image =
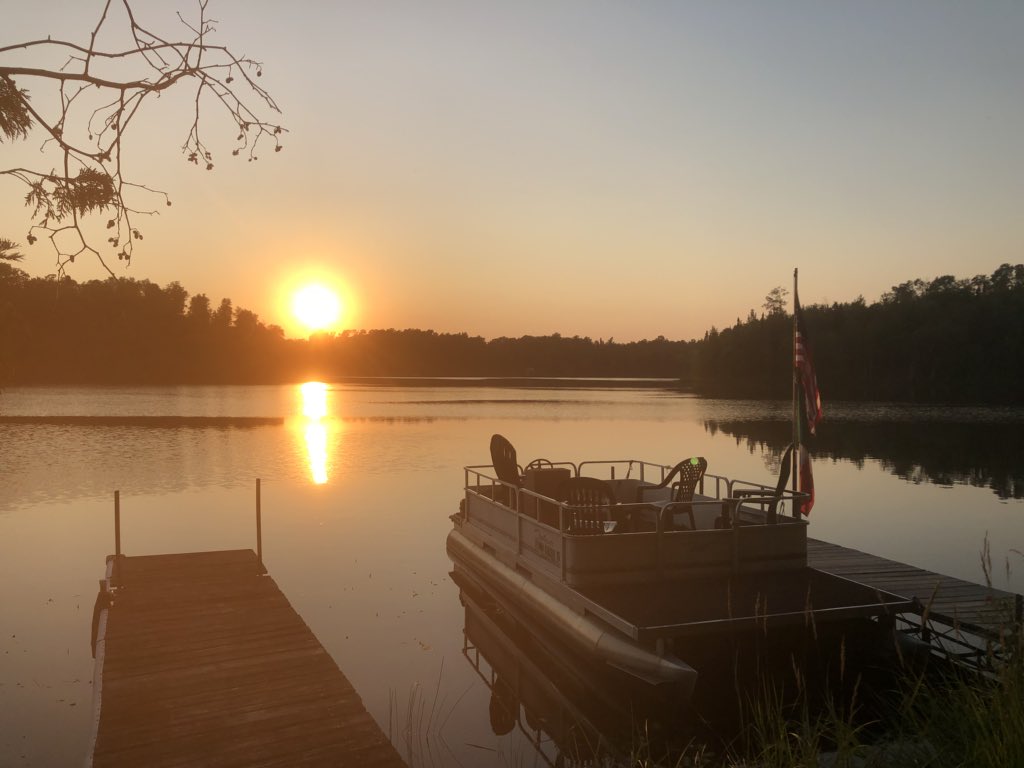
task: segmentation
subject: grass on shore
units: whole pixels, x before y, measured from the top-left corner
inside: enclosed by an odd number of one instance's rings
[[[744,703],[744,730],[735,741],[715,754],[698,745],[670,757],[655,754],[655,747],[644,737],[642,728],[627,762],[621,764],[636,768],[1007,768],[1024,764],[1024,630],[1019,627],[1014,637],[1007,639],[1005,658],[986,673],[957,668],[915,670],[908,667],[894,674],[891,700],[887,709],[873,709],[870,719],[859,706],[857,687],[846,702],[827,695],[813,705],[806,690],[787,701],[779,690],[767,683]]]
[[[745,702],[743,732],[732,743],[714,750],[698,744],[667,754],[639,723],[628,755],[617,758],[603,748],[588,749],[575,760],[571,754],[563,754],[563,765],[618,766],[633,768],[963,768],[1002,768],[1024,765],[1024,633],[1021,627],[1005,645],[1006,657],[985,674],[960,668],[914,669],[907,667],[892,677],[893,695],[886,710],[872,709],[870,718],[860,706],[858,686],[844,699],[834,696],[812,697],[806,690],[788,699],[771,684],[766,684]],[[410,766],[438,766],[450,764],[454,756],[440,735],[455,705],[438,701],[439,690],[435,689],[432,698],[419,689],[412,691],[404,709],[393,695],[388,734]],[[504,765],[535,764],[536,756],[496,754],[484,758],[486,764]]]
[[[829,698],[815,710],[804,699],[787,708],[779,695],[768,689],[752,704],[744,746],[720,763],[729,768],[789,768],[796,765],[808,768],[879,768],[943,767],[1000,768],[1024,765],[1024,657],[1021,653],[1024,630],[1019,629],[1005,646],[1011,652],[987,674],[958,667],[944,667],[942,671],[905,669],[896,673],[892,707],[874,714],[875,719],[864,723],[857,710],[856,692],[848,703]]]

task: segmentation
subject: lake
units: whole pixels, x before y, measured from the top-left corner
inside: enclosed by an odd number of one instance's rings
[[[127,555],[255,547],[255,480],[261,478],[264,560],[270,574],[361,695],[365,705],[404,756],[414,752],[417,765],[545,764],[521,731],[495,736],[488,715],[490,689],[463,652],[466,619],[444,544],[462,493],[464,464],[489,464],[488,439],[499,431],[517,447],[519,460],[645,459],[669,465],[690,455],[704,455],[712,473],[772,483],[787,439],[789,403],[711,400],[653,388],[531,388],[334,385],[316,391],[295,386],[126,388],[10,388],[0,393],[0,443],[3,447],[0,520],[0,765],[78,765],[85,756],[92,728],[91,618],[98,582],[114,549],[113,492],[121,491],[122,549]],[[988,541],[993,586],[1022,592],[1024,584],[1024,410],[826,403],[826,419],[813,446],[816,499],[809,535],[973,581],[984,580],[981,552]]]

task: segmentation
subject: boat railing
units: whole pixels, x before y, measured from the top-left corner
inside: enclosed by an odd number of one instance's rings
[[[614,507],[618,518],[629,517],[636,513],[660,510],[650,531],[664,532],[663,521],[673,515],[686,514],[692,521],[694,514],[714,510],[722,512],[717,526],[731,527],[741,514],[762,511],[772,504],[779,505],[788,502],[797,511],[799,502],[809,497],[806,493],[787,491],[777,495],[775,488],[764,484],[705,473],[698,485],[693,501],[672,502],[667,494],[661,500],[647,499],[638,501],[622,498]],[[554,498],[548,494],[498,479],[492,465],[471,465],[464,468],[466,494],[479,496],[506,507],[512,512],[531,519],[567,535],[620,532],[624,528],[618,525],[604,526],[602,521],[594,520],[583,530],[573,530],[572,517],[578,513],[572,505]],[[548,466],[567,468],[573,476],[594,476],[600,473],[614,483],[632,479],[651,488],[666,477],[671,467],[641,460],[614,460],[586,461],[577,465],[570,462],[549,462]],[[616,467],[627,467],[625,477],[616,472]],[[768,522],[775,522],[776,516],[770,514]],[[706,523],[692,527],[706,527]],[[634,470],[637,476],[629,477]]]
[[[799,505],[810,498],[810,493],[794,490],[785,490],[779,493],[776,487],[739,479],[730,481],[728,493],[729,498],[737,500],[737,512],[748,510],[755,505],[760,509],[764,509],[770,505],[775,505],[778,514],[782,514],[788,502],[793,517],[800,517]]]
[[[622,479],[635,479],[648,482],[661,482],[665,478],[671,467],[636,459],[618,459],[616,460],[595,460],[582,462],[578,465],[577,474],[583,477],[585,467],[589,471],[599,471],[598,467],[604,470],[602,474],[613,480]],[[625,474],[620,474],[624,468]],[[596,477],[600,475],[588,475]]]
[[[595,460],[581,462],[578,466],[578,475],[594,476],[602,479],[619,480],[634,479],[655,484],[662,483],[672,470],[673,466],[633,459],[622,459],[618,460]],[[704,494],[705,480],[715,480],[715,498],[722,498],[720,491],[721,487],[726,486],[730,482],[728,478],[710,473],[704,473],[698,487],[698,492]],[[621,474],[624,467],[625,473]]]
[[[464,467],[465,482],[464,483],[467,493],[477,493],[497,502],[503,494],[508,500],[507,505],[514,509],[518,509],[519,486],[498,479],[492,465],[476,465]],[[490,489],[490,493],[483,493],[483,489]],[[504,489],[500,493],[498,489]]]
[[[621,502],[608,505],[573,504],[559,500],[555,491],[543,492],[499,480],[491,465],[466,466],[465,496],[459,518],[485,535],[483,547],[499,551],[505,546],[510,557],[519,558],[554,569],[563,583],[589,583],[611,578],[652,579],[751,568],[771,571],[806,564],[806,524],[801,520],[779,518],[772,507],[784,499],[792,505],[807,495],[789,492],[777,496],[774,487],[707,474],[701,492],[688,501],[673,501],[671,487],[654,488],[663,466],[644,461],[644,479],[619,477],[608,484],[621,493]],[[585,462],[575,468],[590,473],[616,462]],[[651,490],[636,502],[635,491],[642,486]],[[609,557],[617,563],[614,574],[607,574]],[[573,471],[567,462],[561,467],[566,477]],[[740,493],[743,489],[752,492],[744,498]]]
[[[798,505],[810,497],[807,493],[788,490],[778,495],[775,487],[761,483],[705,473],[699,482],[695,492],[705,500],[696,499],[693,503],[702,503],[707,500],[723,502],[734,502],[732,506],[738,511],[748,510],[756,506],[762,509],[768,504],[775,503],[780,507],[789,502],[794,516],[799,516]],[[584,461],[577,465],[571,462],[548,462],[547,466],[568,469],[573,477],[593,476],[616,481],[634,479],[641,483],[655,485],[663,481],[671,470],[671,466],[635,459]],[[468,492],[474,492],[495,501],[502,501],[513,510],[522,511],[520,496],[531,498],[534,510],[542,503],[561,503],[547,495],[498,479],[492,465],[471,465],[464,468],[464,485]],[[620,507],[645,506],[645,501],[635,504],[622,498]],[[625,475],[616,470],[625,467]],[[565,530],[560,517],[560,530]]]
[[[659,484],[664,481],[672,469],[672,465],[665,465],[634,459],[624,459],[620,460],[598,460],[581,462],[578,466],[578,475],[596,476],[601,479],[620,480],[635,479],[643,483]],[[698,494],[716,499],[723,499],[729,497],[732,480],[723,476],[705,472],[695,490]],[[625,466],[625,475],[620,473]],[[707,491],[713,487],[713,494]]]
[[[715,474],[705,473],[698,484],[696,491],[698,494],[719,500],[727,498],[731,495],[730,490],[732,481],[728,478]],[[712,482],[714,483],[714,492],[709,494],[708,489]],[[723,487],[725,491],[723,494]]]

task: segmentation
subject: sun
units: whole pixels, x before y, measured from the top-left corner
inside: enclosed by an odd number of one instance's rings
[[[296,319],[311,332],[323,330],[330,328],[338,321],[342,308],[341,302],[338,296],[334,291],[322,284],[316,283],[304,286],[295,292],[292,302],[292,310]]]

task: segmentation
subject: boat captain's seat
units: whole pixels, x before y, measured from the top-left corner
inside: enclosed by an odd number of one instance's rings
[[[707,460],[703,457],[691,457],[676,464],[661,482],[655,485],[640,485],[636,491],[636,503],[646,503],[646,493],[670,487],[672,491],[670,501],[659,504],[664,530],[671,530],[679,528],[674,521],[681,515],[686,515],[689,520],[689,530],[697,530],[692,503],[697,488],[703,478],[707,468]]]
[[[612,507],[617,503],[614,491],[608,483],[597,478],[585,477],[572,477],[563,482],[559,490],[558,499],[566,505],[566,533],[577,534],[600,534],[604,532],[604,522],[612,519]]]
[[[765,523],[770,524],[778,524],[778,505],[785,497],[790,476],[794,449],[794,444],[789,444],[786,449],[781,460],[779,476],[775,490],[759,488],[734,489],[732,493],[734,498],[745,504],[751,505],[755,504],[759,505],[765,516]],[[724,514],[720,527],[731,527],[732,521]]]
[[[495,491],[496,495],[495,500],[508,505],[515,509],[517,505],[518,489],[522,487],[523,480],[517,461],[516,450],[509,440],[502,435],[497,433],[492,436],[490,443],[490,450],[492,465],[498,480],[505,484]]]

